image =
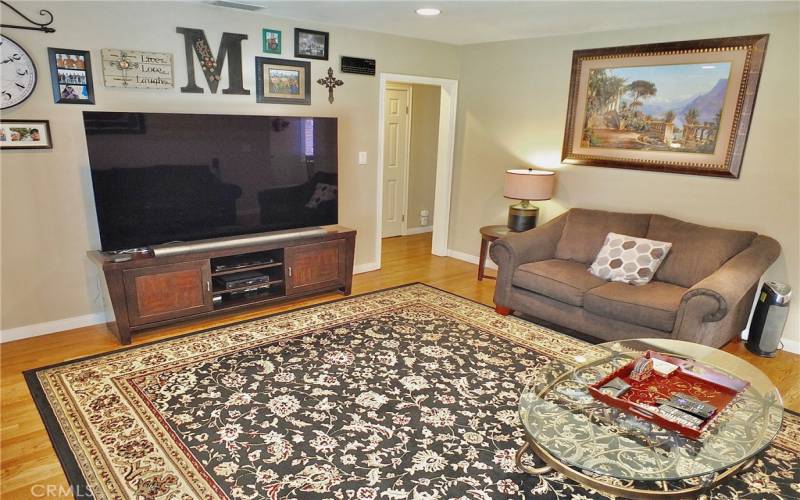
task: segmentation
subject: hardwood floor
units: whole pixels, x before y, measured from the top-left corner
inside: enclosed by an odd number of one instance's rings
[[[36,493],[44,493],[46,485],[54,489],[51,497],[70,497],[68,485],[22,376],[22,371],[89,355],[111,351],[121,348],[106,327],[98,325],[2,344],[0,349],[0,496],[4,499],[30,498]],[[491,306],[494,280],[476,281],[477,266],[458,260],[430,255],[431,237],[430,233],[384,240],[382,270],[354,276],[353,293],[357,294],[417,281],[426,283]],[[764,371],[780,390],[787,408],[800,412],[800,356],[782,352],[774,359],[761,358],[749,353],[740,341],[726,345],[725,350],[745,359]],[[225,317],[166,327],[133,336],[134,345],[231,322],[249,319],[280,311],[341,298],[340,294],[328,294],[288,305],[282,305],[252,310]],[[476,234],[476,250],[480,241]]]

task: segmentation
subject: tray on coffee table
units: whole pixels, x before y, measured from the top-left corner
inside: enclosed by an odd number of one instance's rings
[[[656,424],[663,428],[675,431],[696,440],[740,392],[748,387],[749,382],[738,379],[707,366],[699,374],[687,367],[696,365],[694,361],[676,357],[650,350],[644,353],[644,358],[661,360],[679,367],[667,376],[662,376],[654,373],[643,380],[636,380],[630,376],[638,357],[588,387],[589,393],[598,400]],[[711,404],[716,410],[696,428],[669,419],[651,410],[659,405],[659,400],[668,400],[676,393],[686,394],[700,401]],[[615,378],[619,378],[629,385],[630,389],[620,396],[612,396],[599,389]]]

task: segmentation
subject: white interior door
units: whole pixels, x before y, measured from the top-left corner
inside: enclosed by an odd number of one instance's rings
[[[385,111],[384,125],[383,206],[382,237],[391,237],[405,234],[406,226],[406,215],[409,150],[409,133],[410,85],[403,85],[391,84],[386,87],[384,107]]]

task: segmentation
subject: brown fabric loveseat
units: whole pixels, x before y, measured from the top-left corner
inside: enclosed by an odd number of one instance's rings
[[[774,239],[754,233],[702,226],[659,215],[618,213],[583,209],[572,209],[544,225],[522,233],[513,233],[494,242],[490,251],[491,258],[499,267],[494,302],[500,315],[517,311],[605,340],[650,337],[679,339],[719,347],[738,336],[746,325],[760,277],[780,253],[780,246]],[[640,286],[605,281],[590,274],[588,269],[610,232],[668,242],[674,244],[650,283]]]

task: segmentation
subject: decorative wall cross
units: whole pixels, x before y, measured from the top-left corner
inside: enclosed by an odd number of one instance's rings
[[[334,102],[334,90],[337,86],[341,86],[345,83],[341,80],[336,79],[333,75],[334,70],[330,66],[327,71],[327,77],[318,79],[317,83],[324,86],[328,88],[329,95],[328,99],[330,104]]]

